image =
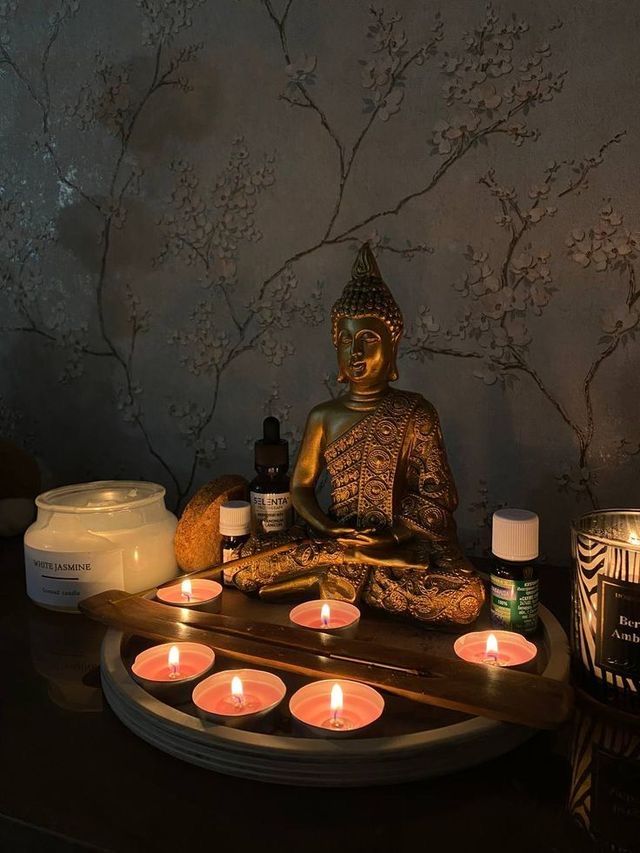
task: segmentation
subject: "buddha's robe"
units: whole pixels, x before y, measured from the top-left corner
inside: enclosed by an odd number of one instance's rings
[[[368,604],[390,612],[407,615],[436,625],[466,624],[475,620],[484,599],[483,585],[465,559],[458,544],[453,513],[457,505],[457,493],[446,455],[436,409],[419,394],[392,390],[375,409],[324,449],[324,459],[331,484],[332,502],[328,514],[341,523],[361,529],[373,527],[380,530],[398,525],[408,528],[415,536],[393,550],[413,567],[392,568],[376,562],[364,562],[334,540],[306,540],[275,552],[263,552],[258,566],[239,570],[235,577],[236,585],[247,591],[319,572],[325,577],[320,592],[352,598],[363,597]]]

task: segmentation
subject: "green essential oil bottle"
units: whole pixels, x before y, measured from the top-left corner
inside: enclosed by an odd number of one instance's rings
[[[250,484],[250,498],[255,531],[259,535],[268,535],[287,530],[291,526],[293,518],[293,509],[290,491],[289,478],[287,474],[289,465],[288,442],[280,437],[280,423],[275,417],[267,417],[263,423],[263,438],[255,442],[255,465],[257,476]]]
[[[539,584],[535,561],[539,552],[539,519],[536,513],[525,510],[505,508],[494,512],[492,527],[492,549],[494,561],[491,573],[491,622],[496,628],[527,634],[533,633],[537,629]]]

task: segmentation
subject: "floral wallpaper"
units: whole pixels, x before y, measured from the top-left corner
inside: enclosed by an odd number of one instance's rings
[[[180,506],[200,483],[225,470],[251,474],[251,446],[266,412],[279,415],[294,446],[310,406],[338,392],[327,311],[347,280],[355,249],[367,238],[406,317],[400,386],[421,391],[439,410],[461,499],[458,522],[469,550],[480,554],[487,546],[487,522],[495,506],[531,507],[541,514],[543,552],[548,560],[567,560],[569,519],[595,506],[639,505],[640,430],[638,382],[640,321],[638,164],[637,45],[630,22],[631,0],[481,3],[474,0],[396,0],[392,3],[297,0],[112,0],[0,0],[0,347],[0,431],[36,453],[49,485],[100,477],[141,477],[166,484],[171,506]]]

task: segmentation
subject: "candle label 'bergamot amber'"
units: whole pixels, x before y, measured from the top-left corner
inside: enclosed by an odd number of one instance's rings
[[[598,579],[598,594],[599,610],[596,637],[596,665],[604,669],[624,675],[637,675],[640,671],[640,585],[633,583],[600,575]]]

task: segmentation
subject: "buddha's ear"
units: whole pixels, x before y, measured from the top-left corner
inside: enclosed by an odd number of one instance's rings
[[[343,383],[343,384],[348,382],[348,378],[345,374],[340,364],[340,358],[338,352],[337,334],[335,335],[333,340],[334,346],[338,355],[338,373],[336,379],[337,383]]]
[[[397,365],[397,356],[398,350],[399,338],[394,341],[393,347],[392,356],[388,378],[388,381],[392,382],[397,380],[399,377],[399,373]]]

